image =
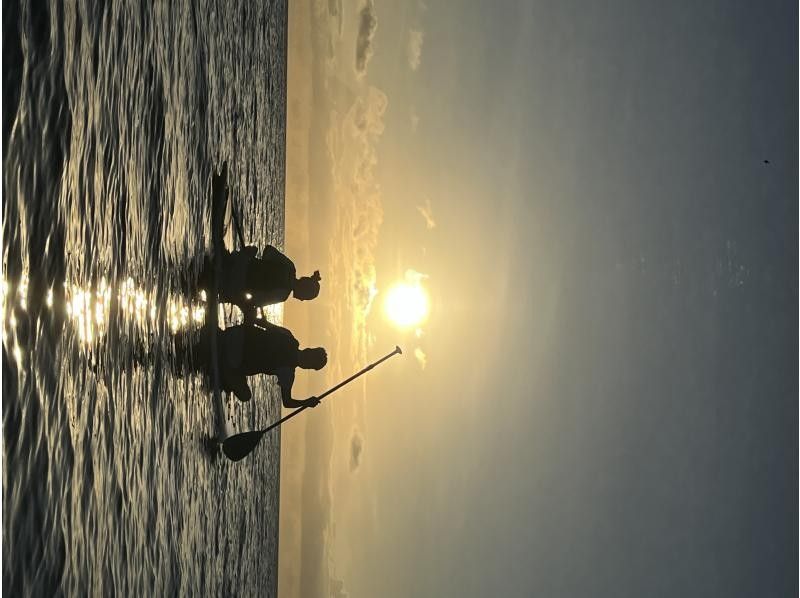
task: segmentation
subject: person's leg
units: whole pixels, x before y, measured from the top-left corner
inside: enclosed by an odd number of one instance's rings
[[[252,398],[252,394],[246,380],[246,377],[236,372],[228,371],[221,372],[221,386],[224,390],[232,392],[240,401],[247,402]]]

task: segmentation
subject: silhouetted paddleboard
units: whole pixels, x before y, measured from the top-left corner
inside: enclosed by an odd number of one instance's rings
[[[212,176],[212,213],[211,232],[212,236],[211,257],[213,268],[208,291],[204,330],[203,333],[208,335],[209,349],[210,381],[212,389],[215,417],[216,438],[206,438],[204,443],[209,451],[215,454],[218,450],[218,442],[231,434],[227,421],[220,380],[217,335],[219,327],[219,284],[222,274],[222,259],[225,248],[224,241],[224,227],[228,196],[227,191],[227,165],[223,164],[221,172]]]

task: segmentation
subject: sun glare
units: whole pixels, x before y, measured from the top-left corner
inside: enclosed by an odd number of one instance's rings
[[[404,283],[400,283],[391,288],[387,293],[384,303],[385,314],[391,322],[400,327],[404,328],[416,326],[425,320],[428,314],[429,307],[427,295],[421,286]]]

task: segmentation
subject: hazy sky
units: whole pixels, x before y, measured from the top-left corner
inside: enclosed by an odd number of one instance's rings
[[[356,596],[772,596],[797,594],[797,201],[797,6],[787,2],[413,2],[337,3],[292,7],[290,52],[309,53],[302,72],[308,88],[290,87],[290,126],[308,137],[288,177],[305,182],[286,188],[289,230],[308,228],[311,240],[298,262],[323,269],[323,294],[314,306],[302,305],[311,321],[306,344],[325,342],[333,358],[327,376],[310,379],[312,393],[401,344],[407,355],[375,370],[366,383],[332,398],[284,436],[303,450],[283,455],[286,490],[301,498],[282,505],[282,582],[286,592]],[[381,314],[382,293],[409,268],[425,273],[434,307],[421,339],[392,330]],[[416,347],[426,355],[424,366],[412,356]],[[287,324],[299,310],[287,305]]]

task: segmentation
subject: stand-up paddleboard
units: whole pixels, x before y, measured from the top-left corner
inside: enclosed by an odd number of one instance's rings
[[[224,229],[226,210],[228,201],[227,180],[227,164],[223,164],[220,174],[214,174],[212,181],[212,211],[211,232],[212,236],[211,255],[212,276],[209,281],[209,292],[207,298],[207,307],[204,334],[208,334],[209,344],[209,356],[210,374],[216,423],[216,439],[219,443],[232,433],[228,425],[222,393],[219,366],[218,335],[219,325],[219,291],[223,268],[223,255],[225,250],[224,239]]]

